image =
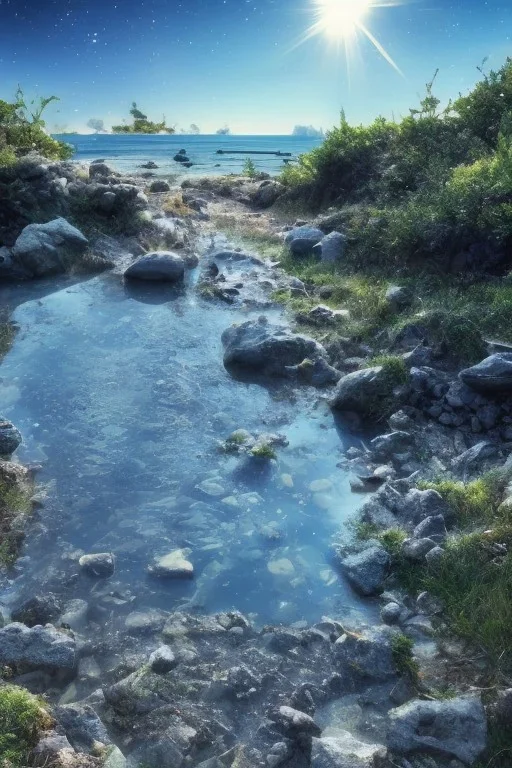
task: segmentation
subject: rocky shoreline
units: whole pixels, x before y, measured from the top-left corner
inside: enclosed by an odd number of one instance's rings
[[[407,533],[399,552],[412,566],[435,568],[455,519],[438,491],[418,488],[418,480],[436,478],[442,471],[465,481],[501,465],[504,490],[508,481],[512,431],[512,401],[509,397],[512,367],[506,354],[493,351],[483,362],[460,373],[420,323],[406,325],[388,347],[402,360],[399,377],[385,364],[368,365],[373,355],[366,345],[341,337],[334,341],[327,331],[342,326],[347,314],[321,304],[326,288],[318,290],[284,271],[280,265],[229,244],[217,247],[214,215],[253,216],[281,237],[294,259],[313,253],[330,264],[342,259],[348,244],[343,234],[299,221],[294,225],[260,212],[275,203],[283,189],[274,180],[207,180],[198,188],[185,184],[183,190],[146,187],[144,179],[125,180],[99,160],[85,170],[68,163],[47,164],[38,157],[22,163],[16,181],[0,179],[9,203],[0,220],[2,279],[18,280],[111,269],[132,285],[179,284],[199,263],[199,296],[266,312],[274,307],[273,293],[318,297],[320,303],[297,321],[311,328],[311,335],[296,332],[266,315],[226,328],[222,338],[225,368],[251,376],[284,378],[292,387],[313,385],[356,431],[377,418],[377,435],[348,450],[342,464],[353,473],[353,492],[372,494],[358,515],[373,536],[350,542],[345,531],[334,546],[340,569],[358,594],[380,599],[382,624],[356,631],[337,616],[311,625],[259,627],[238,611],[207,616],[180,611],[132,611],[110,640],[87,635],[87,604],[75,599],[63,605],[54,594],[33,594],[16,606],[0,632],[0,662],[8,671],[5,680],[49,697],[53,722],[33,751],[37,765],[190,768],[308,768],[454,768],[475,763],[486,748],[487,717],[502,717],[510,697],[505,687],[486,713],[472,676],[459,680],[453,698],[436,698],[432,693],[442,682],[462,645],[436,639],[443,622],[443,606],[427,591],[412,599],[395,579],[393,559],[380,534],[399,528]],[[274,435],[252,436],[237,430],[223,447],[245,453],[255,462],[271,463],[281,438]],[[115,573],[115,552],[84,553],[70,567],[90,577],[112,599],[107,580]],[[176,550],[152,565],[156,577],[190,579],[195,573],[185,551]],[[13,424],[0,425],[3,456],[10,456],[22,440]],[[111,220],[119,226],[119,219],[139,219],[139,232],[105,235]],[[398,286],[390,286],[388,302],[396,313],[411,300]],[[5,460],[0,467],[3,484],[12,475],[20,485],[24,469]],[[41,223],[27,223],[35,203]]]

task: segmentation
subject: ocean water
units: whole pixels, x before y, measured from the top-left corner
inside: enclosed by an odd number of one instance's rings
[[[153,160],[159,167],[155,175],[167,176],[171,174],[181,177],[191,175],[221,175],[241,172],[247,157],[251,157],[258,171],[276,175],[283,169],[285,159],[293,162],[301,155],[320,145],[323,140],[290,136],[275,136],[163,135],[113,135],[109,134],[75,135],[62,134],[54,137],[73,145],[77,151],[73,159],[89,162],[96,159],[104,159],[121,172],[130,174],[140,170],[142,164]],[[194,164],[191,169],[185,169],[172,158],[181,149],[186,150],[187,155]],[[250,150],[291,153],[291,158],[277,157],[273,155],[249,155]],[[248,151],[247,155],[216,154],[219,149],[227,152],[231,150]]]

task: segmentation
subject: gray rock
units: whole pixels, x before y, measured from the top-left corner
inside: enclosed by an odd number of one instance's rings
[[[386,628],[378,628],[368,632],[364,635],[359,635],[345,633],[335,641],[333,648],[333,653],[341,672],[345,674],[349,679],[368,679],[378,681],[382,681],[392,678],[397,672],[393,657],[391,640],[393,636],[393,630]]]
[[[428,538],[422,538],[418,539],[414,538],[409,538],[404,541],[401,548],[402,555],[408,559],[413,561],[420,562],[424,560],[427,553],[436,546],[436,542]]]
[[[416,609],[419,614],[430,616],[442,613],[443,609],[443,605],[441,601],[432,595],[427,591],[423,591],[418,596],[416,600]]]
[[[117,746],[112,746],[108,751],[103,763],[103,768],[126,768],[127,762],[125,758],[120,750]]]
[[[281,706],[277,711],[271,714],[272,720],[278,724],[288,736],[292,738],[296,736],[319,736],[321,733],[321,728],[315,722],[311,716],[305,713],[287,706]]]
[[[429,516],[416,526],[413,533],[413,538],[421,539],[422,538],[428,538],[438,543],[442,542],[446,539],[447,533],[444,516],[442,515],[438,515],[434,516]]]
[[[459,472],[464,472],[470,469],[472,469],[481,462],[486,459],[497,455],[498,449],[496,445],[487,441],[481,441],[452,460],[452,467]]]
[[[175,283],[182,280],[184,276],[185,266],[182,258],[178,255],[169,251],[159,251],[149,253],[139,258],[125,271],[124,276],[126,279],[133,280],[167,282]]]
[[[435,568],[437,564],[439,564],[442,559],[444,555],[445,550],[440,546],[436,546],[426,553],[425,559],[429,567]]]
[[[158,674],[165,674],[177,666],[177,660],[169,646],[163,645],[156,649],[151,655],[149,659],[149,663],[152,671]]]
[[[397,311],[400,311],[412,304],[412,297],[409,291],[405,288],[398,286],[390,286],[387,291],[385,296],[386,300],[391,307]]]
[[[360,594],[368,596],[377,594],[382,591],[385,579],[388,573],[390,565],[390,556],[381,544],[377,543],[359,553],[350,555],[344,558],[341,562],[342,567],[345,574],[352,587]]]
[[[450,512],[448,506],[440,494],[436,491],[432,489],[421,491],[417,489],[413,489],[405,495],[402,513],[403,518],[408,522],[416,525],[428,517],[435,517],[442,514],[446,519]]]
[[[314,252],[319,251],[320,253],[320,258],[322,263],[337,263],[342,261],[346,251],[348,239],[347,236],[339,232],[334,231],[326,236],[322,237],[321,241],[313,248]]]
[[[91,179],[95,179],[99,177],[107,177],[116,175],[114,170],[104,162],[93,162],[89,167],[89,176]]]
[[[106,745],[111,745],[111,740],[105,727],[100,719],[92,707],[86,704],[70,704],[54,708],[54,715],[60,725],[64,730],[69,741],[74,749],[80,752],[89,752],[93,747],[95,742],[100,742]]]
[[[390,395],[389,378],[381,365],[352,372],[341,378],[338,384],[331,404],[333,408],[346,411],[353,411],[361,415],[370,416],[380,404],[382,398]]]
[[[59,620],[59,623],[76,631],[82,628],[85,624],[87,620],[88,609],[89,607],[87,601],[80,599],[72,599],[66,603],[64,610]]]
[[[53,621],[59,616],[61,608],[60,601],[52,593],[45,595],[37,595],[25,601],[11,612],[12,622],[24,624],[29,627],[33,627],[37,625],[44,625]]]
[[[288,328],[270,324],[266,318],[261,317],[256,321],[248,321],[239,325],[234,325],[224,331],[222,335],[222,342],[224,346],[224,364],[228,366],[234,364],[279,376],[287,375],[286,367],[300,364],[306,359],[314,360],[325,356],[325,351],[321,345],[313,339],[302,335],[291,333]]]
[[[29,628],[19,623],[12,623],[0,630],[0,664],[37,667],[46,667],[56,669],[71,670],[75,668],[77,663],[76,654],[75,640],[64,632],[60,632],[51,625]]]
[[[457,758],[467,765],[472,765],[486,748],[487,727],[485,711],[479,698],[460,697],[455,699],[439,701],[425,701],[415,700],[389,712],[389,729],[387,742],[390,749],[402,754],[424,751],[432,751]]]
[[[371,440],[372,451],[375,457],[380,460],[385,460],[398,453],[402,453],[408,449],[413,441],[412,435],[408,432],[402,431],[395,431],[388,434],[379,436]]]
[[[499,691],[495,707],[495,711],[498,722],[507,727],[510,727],[512,723],[512,687],[504,690]]]
[[[168,554],[157,559],[154,565],[149,567],[149,572],[154,575],[160,578],[181,579],[190,579],[194,577],[194,568],[191,562],[187,559],[184,550],[174,550]]]
[[[324,237],[324,233],[320,230],[309,225],[305,225],[291,230],[286,236],[285,241],[293,255],[302,256],[310,254],[315,246],[320,243]]]
[[[5,279],[9,280],[26,278],[30,276],[24,268],[14,260],[10,249],[4,246],[0,247],[0,279]]]
[[[40,277],[61,273],[74,264],[87,248],[88,240],[82,233],[63,218],[58,218],[44,224],[31,224],[24,228],[17,240],[12,251],[13,256],[31,276]]]
[[[161,180],[156,180],[151,183],[149,188],[151,193],[162,193],[169,192],[171,188],[168,182]]]
[[[79,564],[83,571],[92,576],[106,578],[112,576],[115,570],[115,559],[113,553],[95,553],[82,556],[79,560]]]
[[[327,738],[314,738],[312,742],[311,761],[311,768],[376,768],[378,759],[386,757],[386,749],[381,745],[361,742],[346,731],[336,731],[336,736]]]
[[[387,624],[395,624],[399,622],[402,611],[401,607],[398,603],[390,602],[383,606],[380,613],[382,621]]]
[[[66,750],[72,751],[72,747],[66,736],[51,732],[50,733],[41,738],[33,750],[33,755],[40,760],[47,761],[51,761],[57,757],[61,751]]]
[[[460,377],[463,382],[472,389],[483,394],[489,394],[512,393],[512,353],[495,353],[482,361],[478,364],[460,372]]]
[[[251,201],[254,206],[264,209],[268,208],[274,204],[283,193],[285,188],[282,184],[276,181],[263,181],[254,193],[251,194]]]

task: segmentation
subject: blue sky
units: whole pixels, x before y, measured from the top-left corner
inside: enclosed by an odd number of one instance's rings
[[[477,65],[488,55],[488,66],[499,67],[512,51],[512,3],[501,0],[417,0],[397,7],[373,8],[365,22],[403,71],[403,77],[390,67],[366,39],[361,38],[348,73],[344,53],[322,36],[294,47],[315,18],[312,0],[49,0],[0,0],[0,98],[9,99],[19,82],[28,94],[60,95],[61,103],[47,111],[48,126],[83,131],[89,118],[103,119],[108,127],[126,117],[133,99],[153,120],[165,113],[169,123],[185,128],[194,122],[207,134],[226,124],[236,133],[259,134],[288,134],[297,123],[328,127],[336,123],[342,106],[351,122],[365,122],[380,114],[399,117],[415,105],[436,68],[440,69],[435,93],[444,100],[468,89],[478,78]]]

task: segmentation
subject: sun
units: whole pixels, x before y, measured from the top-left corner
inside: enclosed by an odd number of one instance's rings
[[[400,74],[403,74],[390,55],[379,41],[368,28],[366,20],[373,10],[377,8],[396,6],[408,0],[312,0],[315,21],[306,32],[299,44],[305,42],[314,36],[321,36],[338,46],[344,46],[348,62],[354,47],[360,37],[364,36],[387,62]]]
[[[318,33],[324,34],[329,38],[336,40],[344,40],[355,35],[360,26],[372,6],[371,0],[315,0],[317,19],[316,27],[318,28]]]

